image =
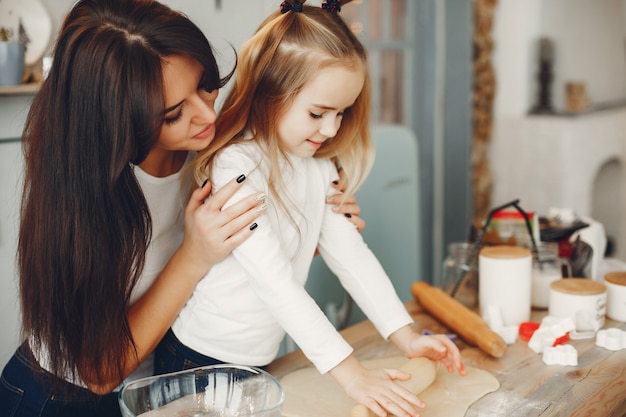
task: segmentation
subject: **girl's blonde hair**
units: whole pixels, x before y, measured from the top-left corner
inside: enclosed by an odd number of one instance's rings
[[[364,181],[373,163],[373,151],[369,128],[371,91],[366,50],[337,13],[317,7],[302,5],[302,12],[289,11],[284,14],[277,10],[263,22],[253,37],[245,43],[239,54],[234,83],[216,123],[216,137],[209,146],[194,162],[194,174],[198,184],[210,176],[212,161],[221,149],[244,140],[252,135],[255,139],[263,142],[263,148],[270,163],[270,192],[275,200],[282,203],[281,194],[282,184],[278,161],[285,156],[277,136],[277,123],[297,94],[326,67],[340,66],[363,71],[365,75],[364,87],[354,103],[345,113],[340,127],[335,137],[325,142],[315,154],[315,158],[330,158],[343,169],[347,187],[345,195],[352,195]],[[293,0],[287,2],[294,6]]]

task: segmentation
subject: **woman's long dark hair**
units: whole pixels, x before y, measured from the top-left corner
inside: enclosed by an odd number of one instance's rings
[[[18,254],[23,331],[36,352],[48,355],[49,366],[54,374],[80,376],[92,382],[103,382],[112,377],[123,378],[122,365],[134,346],[127,317],[131,293],[143,270],[146,251],[151,235],[151,219],[147,204],[133,172],[133,165],[143,161],[158,139],[163,117],[164,97],[161,60],[168,55],[188,55],[205,67],[204,84],[209,91],[223,86],[228,78],[220,79],[218,67],[208,41],[199,28],[182,15],[153,0],[84,0],[77,3],[66,18],[57,40],[52,68],[31,106],[22,138],[26,171],[21,213]]]

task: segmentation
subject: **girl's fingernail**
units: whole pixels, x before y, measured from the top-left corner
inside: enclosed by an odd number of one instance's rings
[[[260,212],[266,209],[267,208],[267,204],[263,204],[259,206],[256,209],[257,212]]]
[[[249,228],[251,231],[256,229],[258,226],[258,225],[256,222],[252,224]]]
[[[331,182],[334,183],[332,184],[339,185],[339,181],[335,180]]]
[[[266,196],[264,193],[262,193],[258,195],[257,194],[256,201],[261,201],[265,200]]]
[[[204,180],[201,186],[201,188],[204,188],[208,181],[208,178]]]
[[[344,216],[348,218],[352,218],[352,215],[349,213],[345,213]]]
[[[241,175],[236,179],[237,183],[242,183],[246,178],[247,177],[243,174]]]
[[[326,199],[328,200],[326,201],[330,203],[335,202],[335,198],[333,197],[329,197]]]

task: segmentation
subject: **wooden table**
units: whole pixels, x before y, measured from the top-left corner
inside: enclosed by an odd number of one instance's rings
[[[626,416],[626,350],[614,352],[595,346],[595,339],[569,341],[578,351],[578,366],[545,365],[541,356],[530,349],[525,341],[519,340],[508,347],[504,356],[498,359],[492,358],[477,348],[468,345],[461,340],[457,341],[465,364],[491,372],[500,381],[500,389],[476,401],[466,413],[466,417],[490,416],[525,417],[542,416],[615,417]],[[356,356],[361,360],[400,354],[395,347],[382,339],[369,321],[365,321],[341,331],[344,338],[354,347]],[[297,369],[311,365],[300,350],[279,358],[268,366],[268,370],[278,378]],[[434,333],[449,333],[447,329],[421,308],[416,301],[410,301],[405,305],[415,320],[415,329],[420,332],[426,328]],[[605,328],[616,327],[626,330],[626,324],[606,319]],[[546,311],[532,311],[532,321],[540,321]]]

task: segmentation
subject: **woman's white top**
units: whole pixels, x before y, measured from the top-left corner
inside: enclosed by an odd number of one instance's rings
[[[330,184],[339,177],[331,160],[290,156],[289,163],[284,162],[282,174],[286,189],[281,196],[290,202],[289,213],[297,221],[297,230],[281,206],[269,200],[267,211],[256,220],[259,228],[223,261],[213,267],[200,283],[171,328],[180,341],[197,352],[226,362],[259,366],[266,365],[275,358],[285,331],[289,334],[322,374],[342,362],[353,351],[304,289],[308,273],[316,248],[332,270],[384,338],[412,321],[380,264],[365,243],[354,225],[341,214],[334,213],[326,202],[326,196],[337,193]],[[225,149],[216,160],[211,180],[215,191],[242,173],[248,176],[243,186],[225,207],[253,193],[264,192],[270,197],[267,159],[253,140]]]

